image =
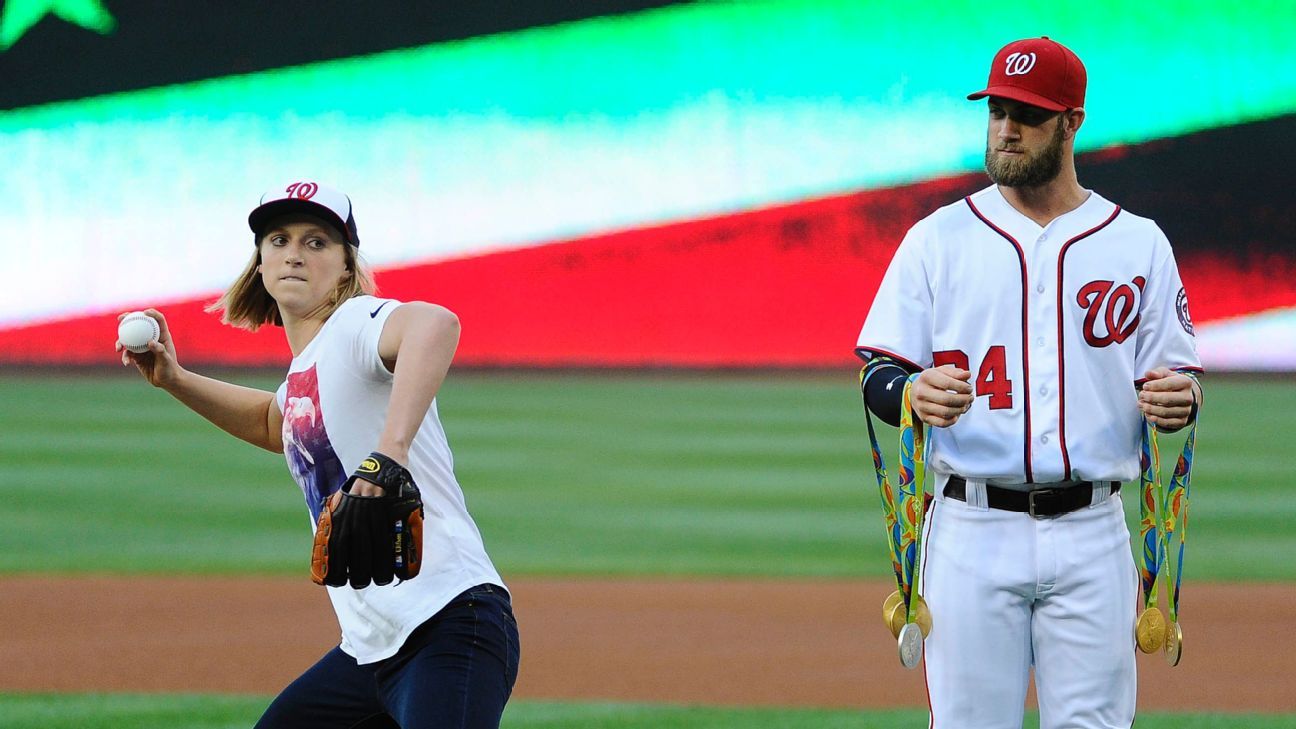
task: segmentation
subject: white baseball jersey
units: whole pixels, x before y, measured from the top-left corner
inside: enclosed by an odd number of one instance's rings
[[[1184,292],[1168,241],[1152,221],[1127,213],[1093,192],[1082,205],[1043,227],[1016,211],[994,185],[920,220],[908,233],[887,271],[857,342],[862,355],[886,354],[919,369],[951,362],[972,372],[974,404],[952,427],[931,429],[928,457],[936,493],[926,521],[919,589],[931,609],[934,626],[924,648],[932,727],[995,728],[1021,725],[1029,673],[1034,666],[1042,727],[1130,727],[1135,709],[1134,625],[1138,586],[1120,494],[1109,498],[1111,483],[1094,484],[1089,507],[1048,519],[989,507],[987,482],[1026,490],[1026,484],[1078,480],[1106,482],[1138,479],[1141,421],[1135,385],[1153,368],[1200,369]],[[953,473],[966,479],[966,500],[943,497],[942,488]]]
[[[310,344],[292,360],[287,378],[276,394],[283,415],[283,442],[290,471],[305,495],[313,529],[324,501],[339,488],[365,457],[373,450],[384,427],[393,379],[378,355],[378,341],[388,316],[400,305],[399,301],[362,296],[345,301],[330,317]],[[453,459],[434,402],[424,418],[409,451],[409,468],[424,501],[423,562],[419,576],[409,581],[355,590],[348,586],[327,589],[342,629],[341,648],[363,665],[393,656],[411,632],[467,588],[484,583],[504,585],[485,551],[479,531],[470,516],[453,471]]]
[[[934,471],[1010,484],[1074,480],[1131,480],[1139,474],[1138,448],[1141,424],[1135,387],[1145,372],[1159,366],[1200,371],[1186,297],[1169,243],[1155,223],[1125,211],[1093,192],[1081,206],[1042,227],[1013,208],[994,185],[941,209],[914,225],[901,243],[880,286],[857,342],[861,354],[886,354],[919,369],[952,363],[971,371],[975,397],[972,407],[953,427],[933,429],[928,460]]]

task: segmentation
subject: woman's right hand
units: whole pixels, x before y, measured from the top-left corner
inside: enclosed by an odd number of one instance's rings
[[[124,348],[119,340],[116,344],[116,351],[120,353],[123,366],[133,364],[151,385],[166,389],[176,382],[182,371],[177,359],[173,341],[165,318],[158,310],[149,308],[143,312],[158,322],[160,331],[158,341],[150,343],[148,352],[134,353]],[[118,316],[119,321],[126,316],[126,312]]]

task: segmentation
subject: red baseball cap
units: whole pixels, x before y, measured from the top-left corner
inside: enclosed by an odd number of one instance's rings
[[[991,96],[1007,98],[1053,111],[1062,111],[1083,106],[1087,79],[1085,68],[1076,54],[1061,44],[1046,37],[1014,41],[1000,49],[992,62],[987,87],[968,96],[969,101]]]

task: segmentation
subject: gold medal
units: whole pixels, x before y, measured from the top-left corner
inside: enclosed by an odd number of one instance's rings
[[[1167,633],[1167,627],[1164,617],[1158,608],[1153,607],[1144,610],[1139,616],[1136,626],[1136,642],[1139,650],[1145,653],[1152,653],[1162,649],[1166,645]]]
[[[886,618],[887,624],[894,637],[898,638],[901,631],[906,623],[907,617],[905,606],[902,601],[894,605]]]
[[[1171,624],[1166,634],[1165,647],[1165,657],[1168,664],[1173,667],[1178,665],[1182,656],[1183,637],[1182,630],[1179,624],[1176,622]]]
[[[882,614],[884,621],[895,637],[898,637],[899,631],[903,624],[903,618],[898,626],[894,622],[893,613],[897,605],[903,604],[903,597],[900,591],[898,590],[888,595],[883,604],[882,610]]]
[[[932,618],[930,610],[922,595],[917,595],[913,598],[917,601],[914,610],[914,618],[915,622],[919,627],[924,638],[930,635],[932,628]]]
[[[907,621],[907,611],[903,603],[903,595],[897,590],[892,593],[884,600],[883,609],[884,620],[894,637],[898,638],[900,633]],[[913,599],[917,601],[914,610],[914,620],[919,627],[924,638],[930,635],[933,623],[930,609],[921,595],[916,595]]]

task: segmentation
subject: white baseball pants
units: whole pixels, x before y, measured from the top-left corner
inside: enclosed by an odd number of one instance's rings
[[[1128,729],[1134,720],[1136,689],[1134,629],[1139,584],[1119,495],[1062,516],[1036,519],[1027,514],[985,508],[984,482],[967,481],[968,503],[937,496],[927,517],[921,590],[932,611],[934,626],[925,646],[925,666],[931,711],[931,729],[1021,729],[1030,668],[1034,666],[1042,729]]]

